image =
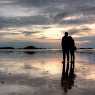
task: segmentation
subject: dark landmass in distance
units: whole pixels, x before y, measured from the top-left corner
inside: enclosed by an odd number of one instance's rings
[[[0,49],[14,49],[16,48],[10,47],[0,47]]]
[[[47,49],[45,48],[40,48],[33,46],[27,46],[23,48],[19,48],[9,47],[0,47],[0,49]]]
[[[43,48],[38,48],[34,46],[27,46],[22,49],[45,49]]]
[[[79,49],[95,49],[93,48],[76,48]]]

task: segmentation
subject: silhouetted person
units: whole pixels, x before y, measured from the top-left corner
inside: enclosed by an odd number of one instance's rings
[[[65,62],[65,58],[67,55],[67,60],[69,60],[69,47],[67,43],[69,43],[68,40],[68,32],[65,32],[64,38],[63,36],[62,38],[62,42],[61,42],[63,54],[63,58],[64,60],[63,61]]]
[[[67,62],[69,62],[69,54],[71,57],[71,61],[74,61],[74,56],[75,58],[74,53],[76,49],[74,39],[70,36],[68,36],[68,32],[65,32],[64,38],[63,36],[62,39],[61,43],[63,54],[63,60],[65,64],[65,59],[67,56]]]
[[[70,36],[68,37],[69,41],[69,48],[70,46],[69,50],[71,58],[71,61],[74,61],[75,57],[75,53],[74,55],[76,48],[75,43],[73,38]]]
[[[75,76],[74,71],[74,62],[75,61],[71,62],[71,64],[68,65],[67,63],[67,67],[64,62],[63,64],[62,74],[61,81],[61,85],[65,93],[67,93],[69,89],[70,90],[74,85]],[[70,65],[70,69],[69,66],[69,65]]]

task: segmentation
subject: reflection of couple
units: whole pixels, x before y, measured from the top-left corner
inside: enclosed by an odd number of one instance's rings
[[[68,32],[65,32],[65,36],[63,38],[62,36],[62,41],[61,46],[62,44],[63,58],[63,63],[62,61],[63,65],[62,74],[61,80],[61,84],[64,90],[64,92],[66,92],[70,89],[71,89],[74,84],[75,74],[74,73],[74,69],[75,57],[74,53],[76,49],[75,43],[73,38],[70,36],[68,36]],[[64,59],[68,58],[67,59],[67,60]],[[67,61],[67,65],[66,63]]]
[[[63,63],[63,70],[62,70],[62,76],[61,76],[61,85],[64,90],[65,93],[67,93],[69,89],[70,90],[74,86],[75,74],[74,74],[74,62],[71,62],[71,64],[67,63],[67,66],[65,66],[65,64]],[[70,65],[70,66],[69,66]],[[65,68],[66,67],[66,68]]]

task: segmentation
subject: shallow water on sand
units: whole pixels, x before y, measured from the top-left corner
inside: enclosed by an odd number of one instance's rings
[[[61,81],[62,63],[62,54],[60,51],[56,51],[55,50],[51,51],[39,51],[35,52],[13,51],[0,52],[0,95],[45,95],[66,95],[64,94],[73,95],[85,95],[83,94],[91,95],[95,95],[95,56],[95,52],[78,52],[76,53],[75,64],[75,77],[73,81],[74,82],[71,89],[68,89],[67,94],[65,91],[64,93],[64,88],[61,87]]]

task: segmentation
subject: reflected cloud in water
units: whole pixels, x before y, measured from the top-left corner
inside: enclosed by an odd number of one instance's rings
[[[10,73],[15,74],[24,74],[29,76],[38,77],[49,76],[49,77],[53,75],[60,78],[62,70],[62,63],[61,65],[62,59],[62,53],[58,51],[41,51],[33,53],[26,53],[21,51],[21,52],[2,53],[0,53],[0,72]],[[94,69],[95,61],[95,56],[93,52],[93,54],[85,53],[76,53],[75,66],[75,72],[77,75],[79,77],[83,79],[88,79],[95,80],[95,67]],[[85,74],[85,78],[84,76]]]
[[[24,51],[26,52],[13,52],[10,54],[6,53],[4,54],[0,54],[0,71],[8,73],[6,72],[10,72],[14,74],[28,74],[30,76],[34,76],[32,77],[39,76],[43,76],[43,73],[46,73],[48,75],[54,74],[53,75],[61,72],[61,64],[59,64],[60,62],[59,53],[57,52],[53,53],[51,52],[33,52],[35,51],[31,52],[27,51],[29,52]],[[56,55],[54,54],[56,53]],[[34,74],[35,72],[35,76]]]

